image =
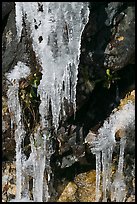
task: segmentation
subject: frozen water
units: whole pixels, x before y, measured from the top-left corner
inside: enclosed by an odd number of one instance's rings
[[[16,193],[16,197],[17,199],[21,199],[22,185],[22,178],[23,180],[22,173],[22,150],[21,145],[25,137],[25,132],[24,127],[22,121],[22,113],[20,104],[19,99],[19,79],[27,77],[30,73],[30,71],[28,67],[23,63],[19,61],[12,71],[10,73],[6,74],[7,80],[8,78],[7,84],[8,82],[8,89],[7,93],[8,99],[8,106],[9,110],[12,114],[12,118],[10,119],[13,121],[11,122],[16,124],[15,134],[16,148],[16,186],[18,190]]]
[[[123,172],[124,154],[124,150],[126,142],[126,130],[129,126],[134,124],[135,120],[135,105],[131,102],[129,101],[123,108],[123,109],[116,112],[110,115],[109,119],[105,121],[104,122],[103,126],[98,130],[98,135],[93,141],[91,150],[96,156],[96,201],[99,201],[100,197],[99,195],[100,189],[100,185],[101,167],[102,169],[102,175],[103,179],[102,183],[103,201],[103,202],[107,202],[107,192],[111,193],[111,200],[114,201],[119,202],[123,202],[125,198],[126,194],[125,193],[126,186],[124,180]],[[124,132],[123,136],[120,141],[120,148],[119,159],[118,168],[113,182],[111,185],[111,172],[112,156],[114,147],[116,143],[115,138],[115,133],[120,129]]]
[[[32,38],[33,44],[33,48],[40,64],[41,64],[42,68],[42,79],[38,88],[38,92],[40,95],[41,100],[40,111],[43,126],[47,126],[47,121],[45,121],[45,117],[47,117],[49,109],[49,101],[51,101],[52,109],[53,123],[56,129],[58,127],[59,117],[60,112],[62,104],[65,98],[73,104],[74,112],[76,111],[76,90],[77,80],[78,68],[80,53],[80,48],[81,38],[82,32],[88,20],[89,13],[88,2],[32,2],[16,2],[16,16],[17,30],[18,38],[20,38],[20,32],[22,20],[20,15],[24,16],[26,13],[26,23],[28,23],[30,34]],[[20,14],[19,11],[23,11]]]
[[[42,202],[43,200],[43,183],[44,175],[45,165],[46,159],[45,161],[46,155],[46,149],[45,151],[46,145],[46,140],[44,139],[43,138],[40,132],[40,129],[38,129],[34,136],[34,139],[31,135],[31,149],[33,156],[33,161],[32,159],[33,165],[33,192],[34,202]],[[48,200],[48,197],[47,198]]]
[[[15,134],[16,146],[16,189],[17,187],[16,198],[11,202],[33,202],[33,201],[29,199],[29,176],[33,176],[33,198],[34,202],[38,202],[48,201],[49,195],[48,182],[50,182],[50,176],[51,172],[50,163],[50,157],[53,151],[50,138],[47,134],[48,122],[49,103],[51,102],[53,123],[56,129],[57,129],[59,121],[61,108],[63,113],[65,114],[63,107],[64,98],[68,99],[68,103],[73,103],[74,113],[76,110],[76,91],[78,68],[80,54],[81,34],[88,20],[89,13],[88,2],[43,2],[15,2],[17,35],[18,41],[20,40],[23,26],[23,22],[25,22],[28,34],[32,40],[32,45],[36,55],[37,60],[42,68],[42,78],[38,90],[38,94],[40,95],[41,103],[39,108],[39,112],[41,116],[41,128],[37,128],[37,132],[36,132],[30,136],[31,153],[28,160],[23,152],[22,145],[26,134],[22,120],[22,111],[19,100],[19,82],[21,78],[25,78],[30,74],[30,70],[24,63],[20,62],[14,68],[11,72],[6,75],[8,82],[8,101],[9,111],[14,115],[11,119],[11,127],[15,122],[16,126]],[[48,180],[45,179],[45,169],[47,174]]]
[[[101,167],[101,152],[96,152],[96,202],[99,202],[100,196],[100,181]]]
[[[120,143],[120,152],[119,157],[118,168],[113,182],[112,185],[111,193],[112,197],[111,199],[114,201],[119,202],[123,202],[126,197],[126,185],[124,181],[123,171],[124,157],[124,151],[126,142],[126,138],[125,136],[121,138]]]

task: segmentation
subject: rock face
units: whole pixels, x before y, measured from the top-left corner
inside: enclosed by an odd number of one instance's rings
[[[9,14],[14,7],[14,2],[2,2],[2,21],[5,17],[5,16]]]
[[[135,33],[133,32],[135,29],[135,17],[134,13],[135,13],[134,9],[136,8],[129,6],[124,10],[117,16],[113,19],[113,23],[112,34],[113,37],[107,46],[104,53],[106,54],[104,62],[105,67],[115,70],[123,68],[125,66],[130,63],[134,63],[134,61],[135,55],[134,57],[135,49]],[[110,5],[111,7],[113,6],[111,5]],[[124,56],[123,54],[124,52]]]
[[[82,36],[81,53],[79,68],[77,90],[77,111],[75,116],[68,110],[67,118],[61,120],[57,133],[53,132],[51,124],[51,130],[54,136],[53,140],[54,152],[51,158],[51,165],[56,179],[62,179],[70,167],[73,169],[75,174],[86,169],[94,169],[95,165],[95,159],[90,150],[89,145],[85,142],[85,138],[90,131],[91,137],[87,138],[89,142],[95,137],[98,130],[101,126],[103,122],[118,105],[125,104],[129,99],[134,100],[135,93],[131,92],[134,88],[134,78],[135,74],[134,70],[135,36],[135,9],[134,2],[90,2],[90,17]],[[34,82],[33,74],[37,72],[40,76],[40,66],[36,60],[32,47],[31,39],[27,32],[25,25],[23,29],[21,38],[18,43],[16,35],[15,17],[14,2],[3,2],[2,23],[3,23],[2,44],[2,71],[3,79],[2,83],[3,87],[2,93],[3,97],[2,100],[3,133],[2,137],[3,141],[3,160],[13,160],[15,155],[15,147],[14,132],[11,132],[10,121],[10,116],[7,105],[7,96],[6,98],[7,87],[5,79],[5,73],[14,67],[18,61],[26,62],[31,69],[32,75],[29,82],[22,83],[21,87],[21,91],[26,90],[30,92],[32,87],[30,83]],[[90,174],[86,173],[78,177],[66,187],[71,190],[63,192],[58,201],[77,201],[81,202],[86,201],[95,200],[95,193],[93,193],[93,198],[87,196],[95,190],[95,172]],[[126,176],[126,182],[130,184],[128,188],[128,196],[127,200],[134,196],[133,188],[134,184],[133,180],[134,176],[133,165],[134,167],[134,129],[129,135],[125,152],[125,167],[124,172]],[[85,178],[89,175],[93,178],[93,182],[89,182]],[[35,106],[35,113],[38,108],[39,104],[34,102],[30,104]],[[80,166],[82,170],[75,170],[75,164]],[[69,193],[71,193],[71,198],[68,197]],[[35,95],[34,91],[38,91],[33,89],[33,94]],[[70,108],[66,104],[66,109]],[[88,186],[85,190],[83,186]],[[26,141],[26,146],[28,145],[28,141]],[[91,189],[91,183],[94,186]],[[125,95],[129,93],[129,96]],[[124,98],[124,100],[119,100]]]
[[[106,78],[106,69],[108,69],[113,73],[114,73],[130,64],[134,64],[135,42],[135,10],[134,3],[122,2],[114,2],[106,3],[98,2],[100,3],[92,2],[90,4],[90,15],[89,22],[86,27],[83,33],[83,41],[81,49],[82,52],[81,57],[81,63],[79,69],[79,79],[77,89],[77,96],[78,106],[83,103],[94,89],[97,82],[101,80]]]
[[[94,169],[93,171],[85,172],[87,173],[82,173],[78,175],[74,178],[74,182],[69,182],[60,196],[57,202],[95,202],[95,198],[96,196],[95,192],[96,186],[96,175]]]
[[[135,10],[134,3],[114,2],[108,3],[90,3],[91,9],[89,25],[88,23],[87,28],[84,33],[87,37],[87,46],[89,46],[87,56],[86,58],[86,54],[84,60],[90,59],[88,61],[91,65],[91,70],[93,65],[95,70],[95,71],[99,73],[98,69],[103,69],[103,67],[108,68],[115,70],[120,69],[130,63],[134,63],[135,40]]]

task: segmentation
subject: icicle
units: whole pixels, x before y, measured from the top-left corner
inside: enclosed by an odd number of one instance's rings
[[[109,194],[110,192],[111,188],[110,190],[111,186],[111,167],[112,161],[112,157],[114,146],[110,146],[110,148],[108,148],[108,170],[107,183],[107,190]]]
[[[15,131],[16,150],[16,184],[18,188],[18,190],[16,194],[17,199],[21,199],[21,166],[21,146],[22,140],[24,137],[24,130],[22,129],[21,118],[21,111],[19,101],[18,94],[18,90],[19,86],[18,81],[14,81],[14,84],[9,86],[8,93],[7,91],[8,101],[8,106],[10,111],[14,114],[14,118],[13,119],[14,123],[16,123],[17,127]]]
[[[118,168],[113,182],[112,187],[112,193],[111,191],[112,196],[112,200],[118,202],[124,202],[124,201],[126,197],[126,185],[124,181],[123,170],[124,156],[124,152],[126,141],[126,140],[125,136],[121,138],[120,145],[120,153],[119,157]]]
[[[111,182],[110,178],[111,174],[111,170],[112,158],[113,149],[113,145],[108,148],[104,150],[102,150],[102,164],[103,170],[102,175],[103,173],[102,177],[103,175],[103,202],[107,202],[107,196],[110,191]]]
[[[25,132],[21,117],[22,113],[18,95],[19,93],[19,80],[26,77],[30,74],[30,70],[29,69],[24,63],[20,62],[17,63],[17,64],[11,72],[11,73],[6,74],[6,76],[8,80],[8,89],[7,93],[8,99],[8,103],[9,111],[13,114],[11,114],[13,118],[11,119],[16,125],[15,135],[16,147],[16,186],[18,190],[17,189],[16,195],[16,199],[21,199],[22,185],[22,150],[21,145],[23,141],[25,136]]]
[[[45,141],[40,133],[40,129],[38,128],[37,132],[32,136],[30,137],[31,145],[32,156],[30,156],[34,159],[32,160],[33,168],[33,196],[34,202],[42,202],[43,200],[43,181],[44,177],[45,163],[46,162],[45,160],[46,156],[45,151]]]
[[[103,177],[103,191],[102,189],[103,193],[103,202],[107,202],[106,192],[107,186],[107,169],[108,171],[107,166],[107,161],[108,163],[107,158],[107,149],[103,151],[102,152],[102,163],[103,173],[102,171]]]
[[[101,152],[97,152],[96,155],[96,202],[99,202],[100,196],[100,181],[101,167]]]
[[[26,156],[22,153],[22,197],[28,199],[29,201],[29,175],[25,173],[27,172],[24,170],[27,170],[23,167],[26,165],[24,165],[27,160]]]
[[[124,152],[126,141],[126,140],[125,136],[123,136],[120,141],[120,153],[119,158],[118,169],[118,173],[121,174],[123,173],[123,169],[124,157]]]
[[[16,17],[15,21],[16,20],[17,37],[18,41],[20,41],[22,29],[23,27],[23,17],[22,12],[23,14],[23,8],[22,3],[21,1],[19,5],[18,2],[15,2]]]

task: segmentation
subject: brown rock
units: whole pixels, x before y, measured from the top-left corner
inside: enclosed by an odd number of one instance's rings
[[[77,189],[77,187],[75,183],[73,182],[69,182],[67,186],[65,188],[63,192],[57,202],[76,202],[75,194]]]

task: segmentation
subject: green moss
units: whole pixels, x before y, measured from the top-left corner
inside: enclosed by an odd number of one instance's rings
[[[110,85],[116,82],[116,81],[120,79],[121,78],[117,76],[117,73],[112,73],[110,69],[106,69],[106,73],[104,83],[104,87],[108,89],[112,86]]]
[[[106,70],[104,78],[92,79],[91,78],[88,70],[88,66],[84,66],[86,67],[82,67],[81,71],[83,80],[84,82],[84,86],[85,84],[86,90],[87,88],[89,92],[92,92],[96,84],[102,82],[104,87],[105,88],[109,89],[113,83],[114,83],[118,80],[120,79],[120,78],[116,72],[112,72],[109,68],[107,69]]]

